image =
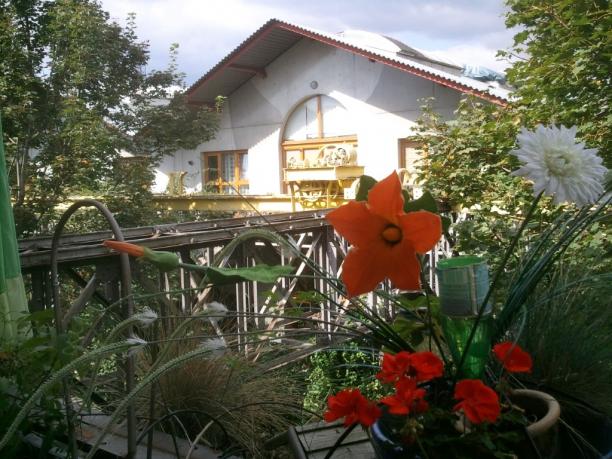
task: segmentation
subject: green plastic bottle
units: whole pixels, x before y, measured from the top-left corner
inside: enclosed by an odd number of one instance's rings
[[[480,308],[489,288],[488,267],[484,259],[474,256],[461,256],[439,261],[436,268],[442,320],[441,325],[450,351],[456,366],[460,362]],[[481,378],[489,357],[493,324],[491,313],[491,306],[489,302],[486,307],[460,371],[459,375],[464,378]]]

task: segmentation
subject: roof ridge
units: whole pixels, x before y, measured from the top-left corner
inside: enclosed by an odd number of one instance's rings
[[[455,75],[444,70],[437,69],[408,56],[372,47],[359,45],[338,35],[299,25],[275,18],[271,18],[264,24],[244,40],[232,51],[187,89],[186,93],[189,98],[200,86],[220,72],[242,53],[247,51],[251,46],[255,46],[258,40],[263,38],[276,29],[286,30],[300,36],[310,38],[331,46],[335,46],[381,63],[452,88],[461,92],[471,94],[496,104],[503,105],[508,101],[508,90],[501,90],[491,87],[485,83],[465,77]],[[264,67],[270,63],[262,63]]]

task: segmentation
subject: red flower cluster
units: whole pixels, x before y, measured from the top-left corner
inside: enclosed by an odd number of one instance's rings
[[[422,413],[428,409],[428,404],[424,399],[426,392],[423,388],[418,388],[417,383],[427,381],[442,376],[444,370],[442,361],[430,351],[414,353],[403,351],[394,355],[386,353],[383,355],[382,370],[376,375],[381,382],[395,385],[395,394],[382,398],[381,402],[389,407],[389,413],[393,414],[404,415],[411,413]]]
[[[493,346],[493,351],[498,360],[502,363],[505,369],[509,372],[517,373],[522,372],[530,372],[532,368],[532,357],[515,343],[511,342],[503,342]]]
[[[470,422],[477,424],[484,422],[495,422],[500,414],[499,396],[494,390],[487,386],[480,380],[462,380],[456,384],[455,389],[454,398],[461,401],[455,405],[454,410],[462,410]],[[498,358],[508,372],[527,372],[531,371],[532,365],[532,360],[529,354],[522,349],[516,343],[508,342],[503,342],[494,346],[493,351],[494,355]]]
[[[410,353],[405,351],[401,351],[394,355],[385,353],[383,357],[382,367],[380,372],[376,376],[381,382],[393,384],[406,377],[415,378],[417,382],[424,382],[442,376],[444,370],[442,361],[436,355],[429,351],[414,353]]]
[[[499,416],[501,410],[497,393],[492,389],[484,384],[481,380],[475,379],[466,379],[458,382],[455,387],[454,398],[461,401],[454,406],[454,411],[462,410],[469,421],[475,424],[479,424],[483,422],[495,422]]]
[[[328,409],[324,414],[324,420],[327,422],[332,422],[338,419],[344,418],[344,422],[345,428],[357,423],[365,427],[368,427],[375,423],[381,414],[381,410],[375,403],[368,400],[357,388],[353,389],[346,389],[339,392],[335,395],[330,396],[327,401],[328,405]]]
[[[394,385],[396,393],[382,398],[379,402],[387,406],[389,414],[400,415],[419,414],[428,410],[429,406],[425,399],[426,390],[418,386],[419,383],[426,382],[443,375],[444,369],[442,361],[432,352],[411,353],[404,351],[394,354],[383,354],[382,369],[376,376],[381,382]],[[452,410],[457,411],[461,410],[472,424],[493,423],[499,418],[501,411],[498,394],[479,379],[464,379],[455,384],[454,397],[458,402]],[[343,418],[346,427],[359,423],[365,427],[372,426],[381,415],[381,410],[375,403],[365,398],[358,389],[346,389],[328,398],[328,408],[323,417],[328,422]],[[508,372],[525,372],[531,370],[532,358],[515,343],[505,342],[494,346],[493,351]]]
[[[422,413],[428,409],[428,404],[424,399],[426,393],[425,389],[417,388],[417,381],[412,378],[403,378],[397,382],[395,386],[396,390],[396,394],[385,397],[380,401],[389,407],[389,413],[399,415],[406,415],[410,413]]]

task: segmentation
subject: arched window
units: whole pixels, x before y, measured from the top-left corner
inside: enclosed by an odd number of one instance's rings
[[[321,160],[322,152],[333,146],[342,148],[347,151],[356,152],[357,139],[351,118],[345,107],[333,98],[323,95],[317,95],[301,103],[290,115],[285,126],[282,145],[283,153],[283,167],[297,168],[322,167]]]

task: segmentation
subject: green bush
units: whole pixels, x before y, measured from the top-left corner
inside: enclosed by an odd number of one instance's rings
[[[376,399],[382,394],[382,387],[375,376],[379,369],[379,350],[368,348],[360,348],[357,343],[352,343],[344,347],[327,349],[316,353],[309,360],[307,371],[307,390],[304,401],[304,407],[308,410],[319,412],[325,408],[327,397],[345,388],[357,386],[367,398]]]

